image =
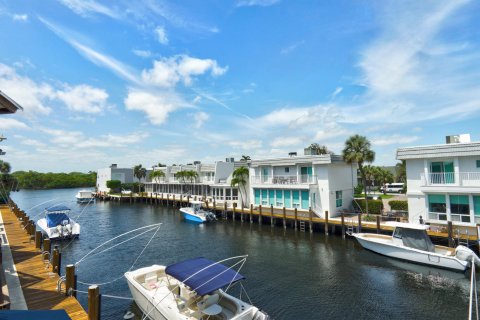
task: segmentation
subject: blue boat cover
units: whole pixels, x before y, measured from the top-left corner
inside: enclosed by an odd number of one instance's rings
[[[229,284],[246,278],[234,270],[230,269],[226,266],[207,259],[202,257],[193,259],[184,261],[167,266],[166,271],[167,274],[181,281],[202,296],[208,294]]]
[[[0,313],[0,320],[37,320],[41,319],[56,320],[72,320],[67,314],[65,310],[2,310]]]
[[[61,225],[64,220],[67,220],[67,222],[70,222],[70,220],[68,216],[64,213],[53,213],[51,214],[47,214],[46,216],[47,224],[48,228],[56,227],[57,225]]]
[[[64,205],[54,205],[56,206],[52,206],[48,208],[46,208],[47,213],[48,212],[65,211],[70,211],[71,209]]]

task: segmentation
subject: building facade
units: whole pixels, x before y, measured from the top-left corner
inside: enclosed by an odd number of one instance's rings
[[[312,209],[318,216],[323,217],[326,210],[331,217],[338,216],[342,210],[351,210],[351,205],[357,180],[357,170],[356,165],[350,165],[344,162],[341,156],[326,154],[328,155],[316,155],[294,156],[283,158],[256,160],[252,160],[250,166],[250,200],[256,206],[260,205],[269,207],[305,210]]]
[[[407,192],[409,212],[409,222],[418,224],[421,219],[431,224],[446,224],[450,221],[459,226],[475,226],[476,223],[480,223],[480,142],[469,142],[469,136],[462,140],[449,138],[447,141],[454,143],[449,143],[437,145],[402,148],[397,149],[397,160],[406,160],[407,176]]]
[[[138,178],[135,178],[133,168],[118,168],[117,164],[113,164],[107,168],[98,169],[97,174],[97,181],[96,186],[98,192],[108,192],[111,190],[107,186],[107,181],[112,180],[119,180],[122,184],[127,183],[132,183],[139,182]],[[140,182],[146,182],[150,181],[149,174],[152,170],[147,170],[147,174],[145,178]]]

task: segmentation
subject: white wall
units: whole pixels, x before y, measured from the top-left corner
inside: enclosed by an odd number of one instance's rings
[[[467,157],[459,157],[459,168],[460,172],[480,172],[480,168],[476,168],[476,160],[480,160],[480,156],[471,156]]]
[[[351,209],[351,204],[353,199],[354,193],[354,188],[357,184],[357,171],[356,166],[352,166],[344,163],[336,163],[328,166],[329,198],[329,212],[330,216],[334,217],[339,215],[339,210],[346,210]],[[342,191],[342,207],[336,207],[336,191]]]
[[[419,195],[411,194],[413,195],[408,195],[409,220],[410,223],[414,223],[418,224],[420,216],[422,216],[422,217],[425,222],[428,218],[428,205],[426,201],[426,196],[424,195]]]
[[[106,181],[111,180],[111,168],[105,168],[101,169],[98,169],[97,174],[97,183],[96,181],[97,190],[100,192],[108,192],[109,190],[110,189],[106,187]]]
[[[422,174],[424,174],[425,162],[423,159],[413,159],[411,160],[407,160],[406,163],[407,185],[407,194],[420,194],[420,188],[422,184]]]
[[[219,183],[221,179],[222,180],[227,183],[229,183],[229,178],[230,177],[234,169],[234,163],[232,162],[227,162],[219,161],[215,163],[215,178],[214,176],[215,183]]]

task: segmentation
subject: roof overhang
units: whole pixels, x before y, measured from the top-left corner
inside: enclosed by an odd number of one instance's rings
[[[343,157],[336,155],[332,155],[329,154],[325,155],[300,156],[289,157],[258,160],[251,160],[251,167],[266,166],[291,166],[299,164],[308,164],[312,165],[323,164],[330,164],[336,162],[343,161]]]
[[[23,108],[16,102],[5,94],[4,92],[0,91],[0,114],[12,114],[16,112],[18,110],[23,110]]]
[[[401,148],[397,149],[396,159],[400,160],[418,159],[439,158],[445,157],[468,156],[476,156],[480,155],[480,142],[471,142],[469,143],[456,143],[436,145],[413,147]]]

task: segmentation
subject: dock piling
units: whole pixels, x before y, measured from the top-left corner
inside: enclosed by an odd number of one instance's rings
[[[283,226],[285,230],[287,228],[286,221],[286,209],[287,208],[283,207]]]
[[[381,229],[380,228],[380,217],[381,219],[380,215],[377,215],[376,218],[376,224],[377,234],[379,234]]]
[[[100,295],[99,288],[97,285],[93,285],[88,287],[88,319],[91,320],[99,320],[100,318],[100,301],[101,297]]]
[[[250,223],[253,223],[253,216],[252,218],[253,210],[253,204],[250,204]]]
[[[453,228],[452,221],[448,221],[447,229],[448,233],[448,243],[449,247],[455,247],[455,245],[453,237]]]
[[[271,225],[273,228],[274,224],[274,217],[273,210],[273,206],[272,203],[270,207],[271,221]]]
[[[259,223],[261,226],[262,222],[262,205],[259,205]]]
[[[297,222],[298,218],[297,209],[296,207],[294,210],[294,229],[297,230]]]
[[[36,231],[35,234],[35,248],[40,250],[41,248],[42,236],[42,232],[40,231]]]
[[[47,238],[43,240],[43,252],[48,252],[50,255],[51,251],[51,243],[50,239]]]
[[[66,293],[65,291],[66,296],[72,296],[76,297],[76,285],[75,266],[72,264],[70,264],[66,266],[66,273],[65,271],[66,278],[65,283],[66,289]]]
[[[329,236],[327,235],[329,235],[329,230],[328,232],[329,226],[329,212],[327,211],[325,211],[325,235]]]
[[[343,211],[341,213],[341,229],[342,237],[345,238],[345,215]]]
[[[359,232],[360,234],[362,227],[361,218],[362,214],[360,212],[358,215],[358,228],[357,232]]]
[[[57,273],[59,276],[61,273],[61,269],[60,271],[61,265],[61,254],[58,249],[58,247],[56,244],[53,251],[52,264],[52,272]]]

